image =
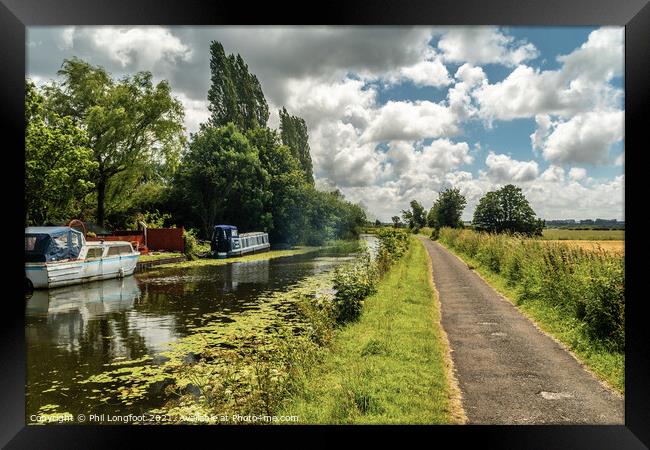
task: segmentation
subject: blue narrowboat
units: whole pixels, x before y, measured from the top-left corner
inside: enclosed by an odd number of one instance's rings
[[[257,253],[270,250],[270,246],[268,234],[263,232],[238,233],[237,227],[230,225],[216,225],[214,227],[211,239],[211,249],[214,255],[218,258],[224,258],[243,255],[249,253]]]

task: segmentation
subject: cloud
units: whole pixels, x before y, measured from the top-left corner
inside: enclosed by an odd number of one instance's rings
[[[620,27],[613,28],[609,27],[604,27],[590,33],[587,42],[570,54],[557,57],[563,64],[562,75],[569,79],[580,78],[594,82],[609,81],[615,76],[623,75],[624,67],[624,29]]]
[[[609,110],[619,108],[624,92],[608,83],[613,76],[622,74],[623,58],[622,29],[603,28],[590,33],[588,41],[572,53],[557,58],[563,64],[560,69],[543,71],[526,65],[519,65],[502,81],[492,84],[484,84],[472,93],[480,105],[480,115],[487,120],[509,120],[547,114],[568,118],[580,113],[596,110]]]
[[[574,167],[570,169],[569,174],[570,179],[574,181],[579,181],[585,179],[587,175],[587,171],[583,168]]]
[[[208,108],[208,104],[207,100],[194,100],[189,98],[183,93],[175,93],[174,96],[183,104],[185,115],[185,125],[187,134],[197,132],[201,123],[206,123],[209,119],[211,114]]]
[[[563,168],[555,165],[550,165],[540,176],[540,181],[553,182],[560,182],[564,181],[565,177],[565,172]]]
[[[429,86],[434,87],[443,87],[449,85],[452,81],[449,76],[448,70],[440,58],[434,56],[430,59],[420,61],[413,65],[402,67],[397,71],[397,74],[388,74],[382,77],[388,80],[390,83],[395,84],[405,80],[409,80],[419,87]]]
[[[587,112],[577,115],[567,121],[558,123],[542,144],[542,152],[545,159],[554,163],[572,163],[601,164],[608,163],[609,150],[612,144],[623,139],[624,125],[624,111],[619,111]]]
[[[364,142],[377,142],[391,140],[418,140],[427,138],[450,137],[458,134],[457,118],[449,108],[443,105],[424,100],[425,101],[389,101],[380,108],[375,118],[366,130],[363,137]]]
[[[169,30],[165,28],[155,26],[153,27],[104,27],[73,29],[64,30],[67,48],[72,48],[78,41],[90,46],[98,53],[103,55],[123,68],[132,67],[138,70],[150,70],[160,62],[172,63],[175,59],[188,60],[193,51]]]
[[[538,164],[534,161],[518,161],[513,159],[507,155],[490,152],[486,158],[485,163],[488,169],[486,174],[493,180],[499,182],[523,182],[530,181],[536,178],[538,174]]]
[[[478,27],[460,27],[452,29],[443,34],[438,43],[438,47],[442,52],[445,61],[456,62],[467,62],[473,64],[483,64],[496,63],[508,66],[513,66],[528,60],[534,59],[540,54],[533,44],[521,41],[517,42],[513,37],[505,34],[497,27]]]

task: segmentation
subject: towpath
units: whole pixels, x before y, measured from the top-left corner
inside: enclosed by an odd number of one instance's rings
[[[467,265],[437,242],[420,237],[432,260],[433,278],[440,297],[442,311],[442,325],[448,336],[452,357],[466,415],[469,424],[624,424],[624,398],[606,388],[588,372],[560,345],[541,331],[509,302],[502,297]]]

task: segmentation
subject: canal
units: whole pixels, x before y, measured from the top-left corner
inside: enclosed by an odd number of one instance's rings
[[[165,352],[173,343],[186,338],[207,325],[214,327],[215,323],[232,333],[240,328],[255,326],[274,320],[290,320],[293,313],[291,302],[283,302],[279,294],[298,288],[328,273],[337,266],[352,259],[351,255],[328,256],[323,251],[275,259],[179,269],[162,269],[129,277],[55,289],[35,291],[26,301],[26,340],[27,350],[26,415],[59,413],[82,414],[142,414],[165,403],[164,383],[151,385],[144,396],[127,404],[117,401],[112,393],[120,383],[118,378],[111,383],[87,382],[108,371],[118,369],[124,364],[131,369],[141,361],[151,364],[165,361]],[[373,254],[378,241],[372,235],[361,235]]]

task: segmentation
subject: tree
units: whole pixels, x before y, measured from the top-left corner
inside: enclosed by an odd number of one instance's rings
[[[544,220],[538,219],[519,187],[509,184],[496,191],[489,192],[480,199],[474,213],[473,222],[474,227],[478,230],[496,233],[521,233],[529,236],[536,235],[541,235],[544,225]]]
[[[226,55],[222,44],[216,41],[211,41],[210,54],[211,85],[208,93],[209,109],[212,114],[210,120],[211,124],[217,127],[232,123],[240,130],[244,131],[258,127],[265,127],[269,117],[268,105],[265,98],[259,81],[255,75],[249,73],[248,67],[241,56],[232,54]]]
[[[458,188],[449,188],[440,192],[438,198],[433,205],[427,216],[427,222],[430,227],[436,228],[447,227],[458,228],[462,227],[461,215],[466,204],[466,200]]]
[[[289,115],[285,107],[279,110],[280,120],[280,129],[282,142],[290,148],[294,157],[299,161],[308,183],[314,186],[313,170],[308,139],[309,138],[306,124],[303,118]]]
[[[93,190],[92,174],[98,165],[94,162],[92,152],[88,147],[87,135],[82,129],[76,126],[71,118],[46,113],[43,107],[44,99],[31,82],[25,81],[26,95],[25,111],[26,115],[25,144],[25,185],[26,225],[64,222],[80,214],[80,204],[84,197]]]
[[[391,220],[392,220],[394,229],[395,228],[400,228],[402,225],[401,221],[399,216],[392,216]]]
[[[426,225],[425,209],[420,203],[415,200],[410,201],[411,210],[403,210],[402,213],[403,220],[407,223],[409,228],[415,230],[419,229]]]
[[[116,81],[101,67],[92,65],[78,58],[66,59],[58,73],[64,80],[60,83],[53,83],[46,88],[46,103],[49,110],[62,116],[70,116],[79,127],[85,130],[97,167],[94,178],[97,195],[97,223],[103,226],[105,217],[105,204],[107,188],[115,176],[126,171],[144,171],[153,164],[173,164],[177,162],[185,141],[183,124],[184,112],[182,104],[171,95],[171,88],[166,80],[153,85],[151,72],[139,72]],[[123,183],[114,183],[113,189],[125,189],[129,187]]]
[[[219,222],[236,224],[242,232],[262,226],[268,227],[270,218],[264,214],[264,207],[269,203],[269,176],[260,163],[258,151],[232,123],[222,127],[202,126],[199,132],[193,134],[188,150],[179,169],[175,186],[184,204],[191,205],[192,212],[200,219],[201,227],[206,238],[210,236],[214,225]]]
[[[271,224],[269,228],[270,238],[273,242],[297,243],[302,235],[302,231],[306,225],[306,217],[303,211],[308,193],[306,191],[308,186],[304,179],[303,173],[299,163],[293,156],[290,149],[286,145],[282,145],[276,131],[265,128],[258,128],[248,131],[247,136],[250,143],[258,150],[259,158],[262,167],[269,175],[269,200],[265,208],[271,220]]]

